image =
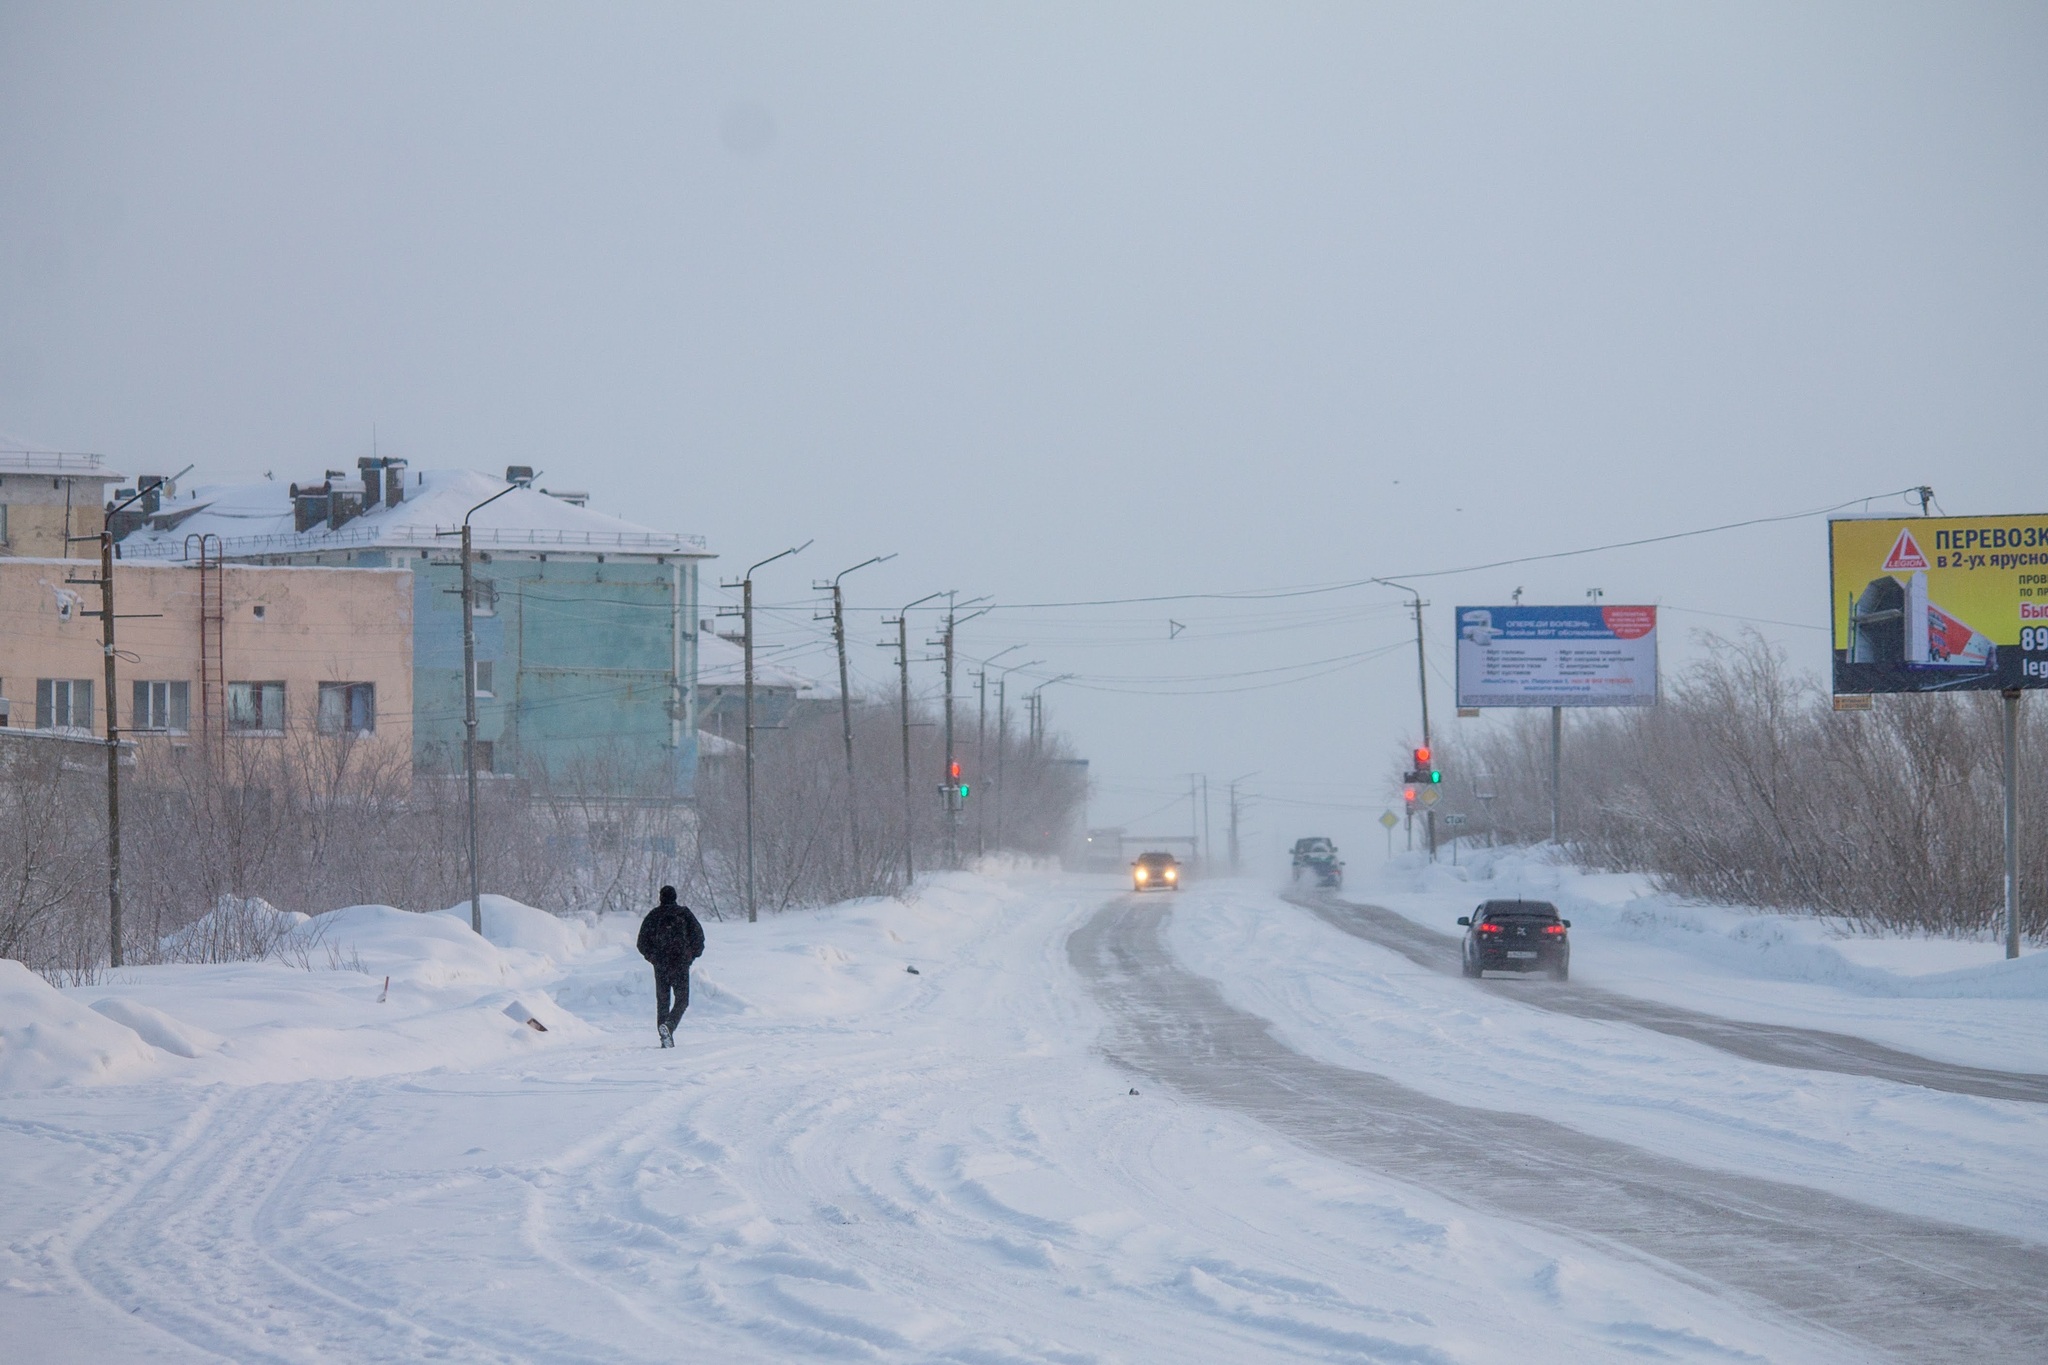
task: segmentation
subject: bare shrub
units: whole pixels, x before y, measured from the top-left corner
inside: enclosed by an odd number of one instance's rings
[[[123,777],[124,959],[135,963],[274,959],[309,969],[323,960],[318,937],[270,908],[309,914],[365,902],[433,909],[468,901],[468,794],[461,778],[413,774],[410,764],[348,738],[301,733],[180,748],[146,743]],[[645,911],[667,883],[712,916],[745,914],[746,852],[743,764],[731,758],[702,765],[695,802],[680,801],[620,753],[603,753],[535,782],[493,774],[480,783],[477,815],[480,888],[559,912]],[[759,908],[770,912],[906,890],[905,840],[918,873],[948,864],[941,737],[929,714],[913,715],[911,788],[905,797],[899,717],[894,706],[863,700],[854,707],[857,781],[848,784],[836,706],[799,712],[785,728],[756,732],[755,881]],[[104,751],[95,745],[16,735],[0,746],[0,951],[56,979],[87,979],[108,961]],[[981,781],[972,800],[1002,802],[1001,836],[987,846],[1041,857],[1058,851],[1081,804],[1082,783],[1057,740],[1033,750],[1013,733],[1002,747],[1004,782]],[[959,862],[976,854],[979,811],[970,805],[958,823]]]
[[[1575,856],[1598,865],[1650,873],[1660,887],[1683,894],[1822,914],[1862,928],[1977,935],[2003,922],[2003,877],[2001,700],[1986,693],[1878,697],[1871,713],[1836,713],[1818,682],[1791,672],[1781,652],[1751,633],[1736,641],[1705,636],[1706,654],[1674,680],[1662,705],[1650,710],[1568,712],[1564,750],[1564,835]],[[1531,712],[1482,737],[1443,765],[1463,783],[1489,792],[1487,833],[1517,843],[1547,839],[1550,825],[1548,714]],[[2020,916],[2024,933],[2037,939],[2048,932],[2048,841],[2027,834],[2048,801],[2048,774],[2034,761],[2048,732],[2038,706],[2022,706],[2019,776],[2022,819]]]

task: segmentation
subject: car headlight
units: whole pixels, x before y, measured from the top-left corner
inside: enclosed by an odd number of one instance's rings
[[[1168,869],[1164,874],[1167,880],[1177,880],[1177,871],[1173,869]]]
[[[1136,870],[1136,880],[1142,881],[1147,880],[1149,875],[1147,869],[1141,867]]]

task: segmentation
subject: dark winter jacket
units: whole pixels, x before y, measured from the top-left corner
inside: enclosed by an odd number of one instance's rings
[[[638,934],[637,947],[641,955],[651,963],[672,967],[686,967],[704,953],[705,935],[700,922],[688,907],[671,901],[660,905],[646,916]]]

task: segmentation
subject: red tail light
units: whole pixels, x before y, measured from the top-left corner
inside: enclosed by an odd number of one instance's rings
[[[1498,923],[1486,922],[1478,925],[1480,932],[1485,933],[1500,933],[1503,927]]]
[[[1544,933],[1551,935],[1562,935],[1566,932],[1565,927],[1561,924],[1552,924],[1545,926]]]

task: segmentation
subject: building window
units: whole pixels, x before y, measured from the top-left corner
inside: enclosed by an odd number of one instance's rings
[[[474,743],[474,759],[476,770],[480,772],[494,772],[494,741],[479,740]]]
[[[497,612],[497,587],[493,580],[477,577],[472,577],[472,615],[477,616],[495,616]]]
[[[94,683],[90,680],[68,679],[38,679],[37,684],[37,713],[36,728],[44,730],[90,730],[92,726]]]
[[[476,696],[491,697],[495,696],[494,685],[494,663],[490,661],[478,661],[474,663],[475,673],[474,679]]]
[[[285,684],[280,681],[230,682],[227,686],[227,728],[229,732],[249,734],[280,733],[285,729]]]
[[[318,731],[326,735],[356,735],[373,733],[375,729],[375,684],[366,682],[323,682],[319,684],[318,705]]]
[[[133,685],[133,704],[130,728],[140,731],[158,731],[185,733],[189,728],[189,683],[181,681],[136,681]]]
[[[6,504],[0,502],[0,545],[8,544],[8,524],[7,515],[8,509]]]

